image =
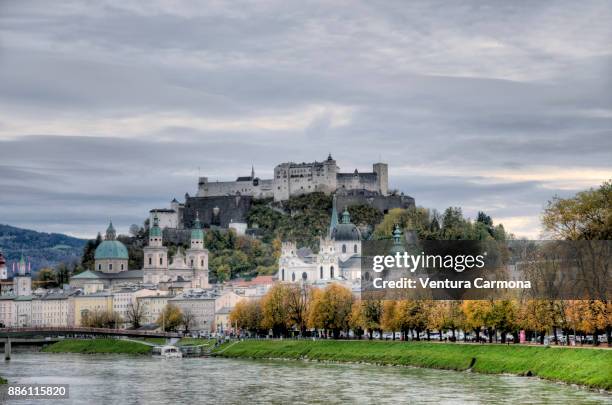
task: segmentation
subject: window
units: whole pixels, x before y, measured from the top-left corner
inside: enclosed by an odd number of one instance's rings
[[[285,279],[285,271],[283,268],[281,271],[281,280],[284,281]]]
[[[204,267],[204,261],[205,260],[201,259],[201,267]]]
[[[192,268],[194,265],[194,261],[192,258],[190,261],[191,264],[190,265]]]
[[[109,263],[108,268],[109,271],[112,271],[112,263]]]
[[[124,264],[121,264],[121,269],[123,272],[124,268]]]
[[[292,273],[292,281],[295,281],[295,273]]]
[[[160,257],[160,261],[159,259],[160,265],[163,265],[163,257]]]
[[[323,279],[323,266],[321,266],[320,269],[320,279]]]
[[[346,250],[346,246],[344,243],[342,246],[342,253],[346,253],[347,249]]]
[[[100,263],[98,266],[98,270],[102,271],[101,270],[102,267]]]
[[[358,248],[356,243],[354,246],[354,253],[357,253],[358,252]]]
[[[334,268],[332,265],[330,268],[330,278],[334,279],[332,278],[334,278]]]
[[[308,273],[304,272],[302,274],[302,279],[305,280],[307,279],[307,274]]]
[[[152,259],[150,256],[148,259],[148,264],[151,265],[152,265]]]

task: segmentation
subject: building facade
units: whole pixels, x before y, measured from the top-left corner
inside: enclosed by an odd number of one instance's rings
[[[289,162],[278,164],[274,169],[273,179],[258,179],[252,169],[251,176],[238,177],[235,181],[212,182],[206,177],[200,177],[198,183],[198,197],[224,196],[240,195],[258,198],[272,198],[276,201],[286,200],[291,197],[319,191],[328,194],[334,193],[338,190],[365,190],[383,195],[387,195],[389,191],[388,182],[388,165],[384,163],[377,163],[373,164],[372,172],[360,173],[356,170],[352,173],[342,173],[330,154],[324,162],[299,163]]]
[[[319,252],[314,254],[308,249],[299,249],[294,242],[283,242],[282,245],[277,278],[280,282],[305,283],[319,285],[324,285],[331,282],[343,282],[347,284],[358,284],[361,280],[361,233],[358,227],[351,223],[349,211],[345,208],[339,223],[336,208],[336,198],[334,195],[331,219],[328,234],[320,239]]]

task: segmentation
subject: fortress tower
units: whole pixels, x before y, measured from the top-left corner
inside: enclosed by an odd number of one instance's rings
[[[373,166],[373,171],[377,176],[377,183],[380,194],[384,196],[388,194],[388,164],[384,163],[374,163]]]

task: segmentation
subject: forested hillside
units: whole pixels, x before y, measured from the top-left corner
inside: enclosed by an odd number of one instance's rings
[[[41,268],[48,267],[54,267],[61,262],[72,262],[80,260],[86,240],[76,238],[61,234],[39,232],[31,230],[18,228],[8,225],[0,224],[0,249],[6,258],[9,264],[14,261],[18,261],[22,253],[32,264],[32,270],[36,271]]]

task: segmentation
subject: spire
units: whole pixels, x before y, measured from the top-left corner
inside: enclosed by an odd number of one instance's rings
[[[395,223],[393,232],[392,232],[394,244],[401,244],[401,240],[402,232],[399,226],[399,224],[396,224]]]
[[[252,165],[251,178],[252,179],[254,179],[255,178],[254,165]]]
[[[108,227],[106,231],[106,235],[105,239],[108,240],[114,240],[116,237],[116,231],[114,227],[113,226],[112,221],[111,219]]]
[[[336,196],[334,193],[332,203],[332,210],[330,223],[329,230],[329,237],[331,237],[333,231],[336,227],[338,224],[338,218],[336,202]]]
[[[22,251],[18,267],[18,273],[21,277],[22,276],[26,275],[26,263],[25,258]]]
[[[333,159],[331,153],[331,151],[328,156],[327,161],[332,161]]]
[[[193,226],[191,232],[191,248],[194,249],[203,248],[203,244],[204,234],[203,230],[201,228],[201,224],[199,218],[199,214],[196,210],[196,218],[193,223]]]
[[[153,221],[153,225],[150,229],[149,234],[150,237],[160,237],[162,236],[162,232],[160,227],[159,226],[159,219],[157,213],[154,216]]]
[[[342,223],[345,224],[350,224],[350,214],[346,206],[345,208],[342,215]]]

